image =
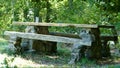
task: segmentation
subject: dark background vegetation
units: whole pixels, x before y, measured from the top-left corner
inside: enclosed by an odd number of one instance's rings
[[[34,16],[36,16],[36,13],[40,13],[38,14],[37,14],[40,18],[42,22],[46,22],[46,20],[49,20],[49,22],[62,23],[70,23],[87,24],[94,24],[111,25],[115,25],[117,30],[119,30],[120,20],[120,0],[0,0],[0,34],[3,35],[3,32],[6,30],[14,30],[21,31],[21,29],[23,30],[25,26],[20,26],[18,27],[11,25],[13,21],[19,21],[24,22],[28,21],[29,22],[33,22],[34,20]],[[52,28],[52,30],[65,32],[70,31],[68,32],[72,32],[73,28],[65,28],[65,30],[63,31],[62,28]],[[39,11],[39,12],[36,11],[40,10]]]

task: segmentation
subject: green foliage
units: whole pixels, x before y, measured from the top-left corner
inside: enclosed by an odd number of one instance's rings
[[[115,46],[116,48],[120,50],[120,41],[119,43],[120,39],[120,36],[118,36],[118,42]]]
[[[59,22],[74,23],[85,23],[83,24],[88,23],[92,23],[90,24],[95,23],[96,23],[96,19],[100,19],[95,17],[98,17],[98,14],[97,14],[99,10],[100,9],[96,7],[98,6],[92,5],[94,6],[90,6],[90,4],[86,2],[82,1],[76,1],[78,0],[74,1],[73,0],[73,4],[72,9],[69,9],[69,7],[67,1],[65,1],[61,2],[63,3],[59,2],[57,4],[58,8],[57,6],[56,17],[57,15],[57,20],[55,20],[55,22]]]
[[[77,64],[79,65],[90,66],[94,65],[94,67],[96,63],[95,60],[90,60],[86,58],[81,58],[81,59]]]
[[[108,36],[114,36],[113,31],[111,28],[100,28],[101,35]]]
[[[102,8],[100,9],[110,12],[120,12],[120,3],[119,5],[120,0],[96,0],[96,2],[99,6],[100,7]]]
[[[71,50],[67,49],[67,47],[65,47],[66,46],[61,43],[58,43],[57,48],[58,54],[64,56],[70,56],[70,51]],[[64,47],[62,47],[63,45]]]
[[[12,0],[1,0],[0,3],[0,8],[3,8],[1,9],[0,10],[0,28],[1,26],[0,31],[1,29],[0,34],[4,33],[2,32],[9,29],[10,31],[11,27],[11,23],[14,21],[12,20],[17,21],[22,21],[23,19],[23,14],[20,12],[24,12],[21,10],[24,9],[25,6],[24,1],[25,0],[20,1]]]

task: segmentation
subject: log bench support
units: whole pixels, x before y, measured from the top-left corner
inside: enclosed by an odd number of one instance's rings
[[[10,51],[15,52],[16,52],[17,49],[16,49],[15,45],[17,38],[16,36],[11,35],[8,41],[8,46],[9,44],[8,48]]]
[[[88,51],[89,49],[85,49],[85,51],[84,52],[81,52],[82,48],[85,46],[88,48],[92,46],[92,44],[95,41],[95,36],[91,33],[91,30],[86,30],[86,29],[80,31],[79,35],[81,38],[81,40],[87,42],[91,43],[91,44],[87,44],[85,45],[85,44],[82,44],[82,42],[77,42],[73,44],[72,53],[71,53],[71,59],[68,64],[74,64],[75,63],[75,61],[78,61],[84,55],[85,57],[90,57],[90,55],[88,56],[87,52],[88,53]],[[89,54],[90,54],[90,53]]]

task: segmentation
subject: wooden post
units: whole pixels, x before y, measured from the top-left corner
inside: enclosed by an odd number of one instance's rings
[[[102,54],[101,51],[102,49],[100,37],[100,32],[99,28],[92,28],[91,30],[95,37],[95,40],[92,44],[91,49],[90,47],[92,54],[92,58],[94,58],[98,59],[102,58]]]

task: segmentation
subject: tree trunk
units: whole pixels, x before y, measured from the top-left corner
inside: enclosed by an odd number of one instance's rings
[[[100,37],[100,32],[99,28],[94,28],[96,29],[91,29],[93,34],[95,35],[95,40],[92,45],[90,49],[91,49],[92,54],[92,58],[94,58],[98,59],[102,58],[102,55],[101,50],[102,52],[102,47]]]
[[[34,49],[39,52],[49,53],[53,53],[57,52],[57,49],[56,42],[43,41],[41,40],[42,41],[36,40],[35,40],[33,44],[33,49]],[[48,27],[44,26],[37,26],[36,28],[35,26],[36,33],[41,34],[49,34]],[[34,15],[35,18],[35,22],[36,22],[36,18],[40,18],[39,13],[40,9],[39,11],[40,8],[36,8],[34,12],[35,17]],[[50,16],[49,12],[50,8],[49,5],[47,5],[47,9],[46,22],[49,22],[50,20]],[[41,22],[41,19],[39,19],[39,22]],[[49,2],[46,3],[49,4]],[[38,3],[37,6],[39,5]]]

